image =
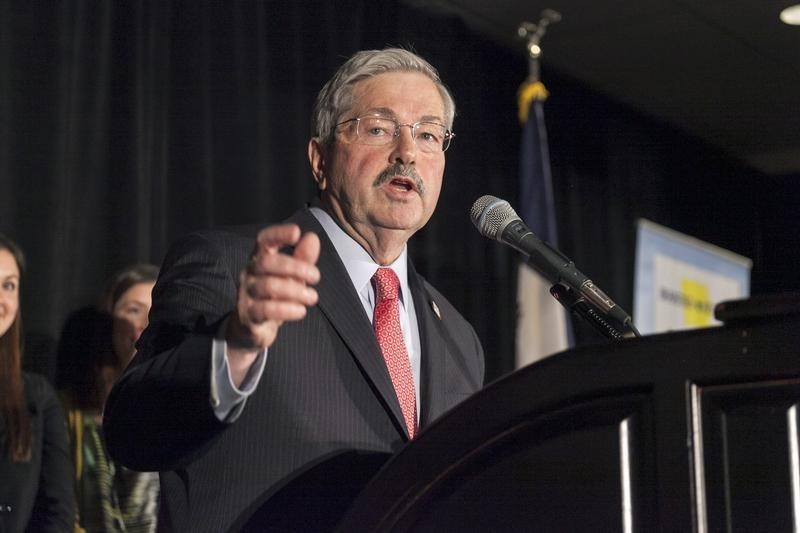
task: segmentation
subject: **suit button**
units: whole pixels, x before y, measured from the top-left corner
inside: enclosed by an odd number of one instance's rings
[[[10,513],[12,510],[12,506],[10,505],[4,504],[0,504],[0,513]]]

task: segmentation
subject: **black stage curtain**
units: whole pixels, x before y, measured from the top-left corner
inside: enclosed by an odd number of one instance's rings
[[[68,313],[92,301],[108,275],[125,264],[144,261],[159,263],[172,239],[198,227],[281,220],[315,193],[306,157],[310,109],[317,90],[343,60],[358,49],[396,45],[410,47],[435,64],[454,93],[458,110],[439,209],[428,226],[413,241],[411,251],[418,268],[474,323],[487,351],[487,377],[493,379],[513,370],[517,255],[477,235],[467,216],[474,199],[488,193],[517,204],[520,129],[516,121],[516,90],[528,72],[523,48],[513,51],[480,37],[455,18],[416,10],[395,1],[369,2],[214,1],[52,2],[0,0],[0,230],[18,240],[27,252],[30,267],[23,285],[24,316],[30,337],[43,347],[54,342]],[[623,306],[631,310],[635,219],[642,216],[755,259],[753,291],[797,288],[798,274],[782,267],[784,255],[772,251],[769,234],[793,215],[781,198],[797,192],[790,182],[761,175],[695,141],[546,69],[543,75],[552,94],[547,110],[562,250]],[[53,375],[51,360],[44,356],[38,370]],[[783,246],[797,248],[797,236],[785,233]],[[578,332],[582,343],[600,339]]]

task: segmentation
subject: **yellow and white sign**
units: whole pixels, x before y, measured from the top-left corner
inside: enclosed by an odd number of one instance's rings
[[[714,306],[721,301],[745,298],[749,295],[750,260],[726,250],[645,220],[640,220],[637,238],[636,274],[634,297],[634,322],[643,334],[712,326],[718,324],[713,315]]]

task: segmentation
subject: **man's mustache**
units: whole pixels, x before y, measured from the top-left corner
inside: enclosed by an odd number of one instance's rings
[[[383,186],[384,184],[398,176],[402,176],[410,179],[414,181],[414,185],[421,197],[425,194],[425,186],[423,181],[413,166],[409,166],[398,163],[388,166],[385,170],[380,173],[372,185],[377,188]]]

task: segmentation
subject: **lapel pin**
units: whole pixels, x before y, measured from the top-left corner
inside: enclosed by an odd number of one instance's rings
[[[439,308],[435,301],[431,300],[430,303],[432,309],[434,313],[439,320],[441,320],[441,313]]]

